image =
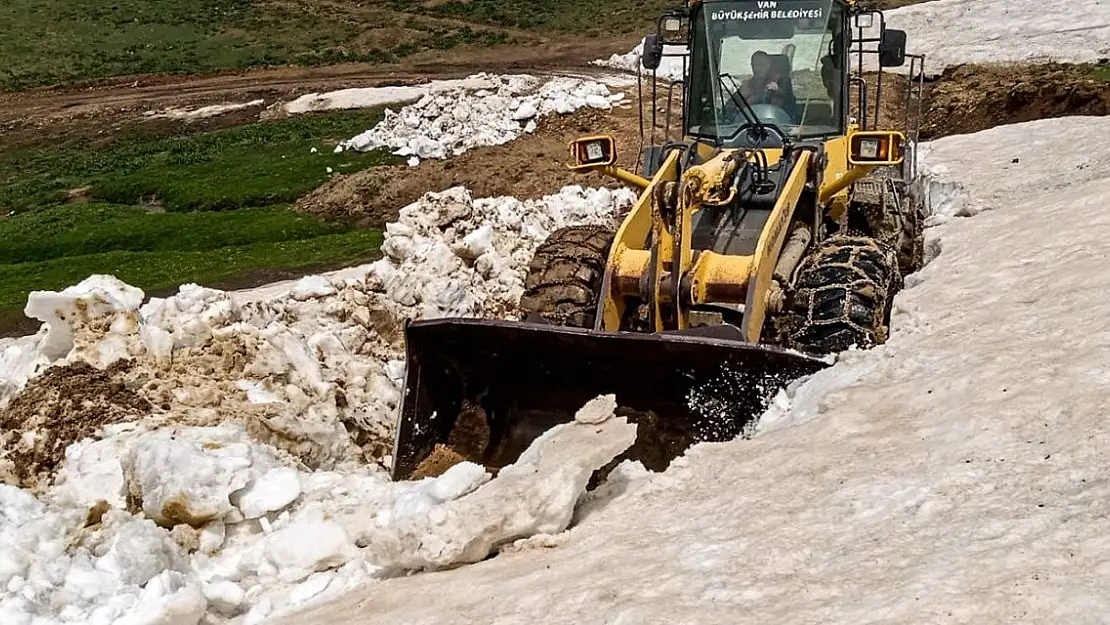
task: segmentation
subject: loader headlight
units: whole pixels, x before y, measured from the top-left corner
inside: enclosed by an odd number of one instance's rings
[[[600,161],[604,160],[605,156],[604,150],[600,141],[595,141],[586,144],[587,158],[591,161]]]
[[[879,139],[865,139],[860,142],[860,157],[866,159],[875,159],[878,157],[881,143]]]
[[[576,139],[569,144],[572,159],[571,170],[591,169],[615,164],[616,158],[615,139],[610,135],[598,135]]]
[[[849,150],[848,161],[854,165],[896,165],[901,163],[903,158],[902,151],[904,140],[902,133],[894,131],[862,131],[853,133],[849,137]]]

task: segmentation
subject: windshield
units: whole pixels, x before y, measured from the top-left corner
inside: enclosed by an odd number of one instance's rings
[[[842,110],[846,93],[840,67],[845,56],[838,35],[844,24],[844,5],[833,0],[736,0],[703,2],[699,5],[692,23],[688,133],[727,145],[737,138],[741,130],[752,125],[747,121],[743,99],[747,100],[760,122],[777,127],[784,135],[797,139],[843,133]],[[737,91],[744,99],[733,96]]]

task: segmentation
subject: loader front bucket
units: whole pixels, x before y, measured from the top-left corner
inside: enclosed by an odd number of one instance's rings
[[[693,443],[734,439],[746,425],[765,410],[777,389],[790,381],[829,366],[824,360],[790,351],[730,339],[684,334],[615,333],[532,323],[467,319],[437,319],[409,323],[406,327],[407,371],[395,442],[392,478],[406,480],[440,443],[468,459],[494,469],[513,463],[532,441],[549,428],[572,420],[579,407],[600,394],[615,394],[619,413],[638,423],[637,443],[621,457],[639,460],[649,469],[661,470]]]

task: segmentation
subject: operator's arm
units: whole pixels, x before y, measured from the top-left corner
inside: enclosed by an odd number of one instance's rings
[[[740,88],[740,92],[745,98],[750,100],[754,93],[754,77],[750,77],[745,79],[741,83]]]

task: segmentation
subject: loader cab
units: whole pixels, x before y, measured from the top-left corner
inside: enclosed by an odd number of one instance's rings
[[[843,0],[731,0],[701,2],[693,6],[690,19],[690,70],[686,98],[686,134],[725,148],[758,147],[781,147],[783,143],[845,134],[847,127],[846,107],[848,98],[845,30],[849,13]],[[752,115],[773,131],[760,137],[752,132]]]
[[[905,59],[905,32],[886,29],[881,13],[850,7],[845,0],[691,0],[683,10],[668,12],[659,24],[685,22],[682,41],[671,41],[688,49],[688,64],[684,72],[683,135],[723,148],[780,147],[786,142],[819,141],[848,134],[850,90],[862,88],[849,76],[853,65],[850,55],[878,52],[881,67],[901,66]],[[663,27],[645,40],[643,62],[646,69],[658,68],[663,53]],[[870,39],[852,32],[859,17],[879,16],[879,38]],[[751,132],[753,121],[772,130],[756,136]],[[878,43],[878,50],[863,50],[868,43]]]

